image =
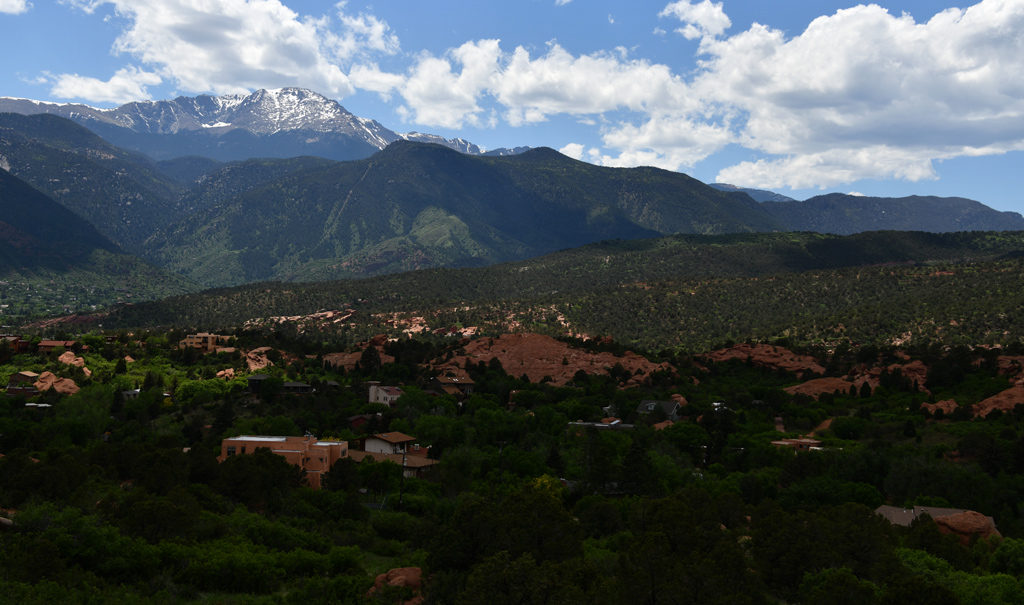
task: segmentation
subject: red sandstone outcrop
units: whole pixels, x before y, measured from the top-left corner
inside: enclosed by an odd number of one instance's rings
[[[985,417],[994,410],[1001,410],[1005,412],[1011,411],[1018,405],[1024,404],[1024,381],[1018,381],[1015,385],[1005,390],[974,405],[972,409],[974,417]]]
[[[67,365],[71,365],[82,369],[84,374],[89,378],[92,374],[91,370],[85,366],[85,362],[83,358],[75,355],[72,351],[66,351],[58,357],[58,361]]]
[[[246,362],[250,372],[260,370],[275,364],[267,358],[267,354],[271,349],[271,347],[259,347],[261,348],[254,349],[246,353]]]
[[[873,391],[879,386],[882,373],[886,371],[890,374],[895,374],[898,370],[902,376],[908,379],[912,384],[916,382],[918,390],[926,393],[930,393],[925,386],[928,369],[924,363],[918,360],[914,360],[904,364],[892,364],[884,368],[878,366],[872,367],[862,364],[853,368],[848,375],[849,380],[858,383],[858,389],[863,382],[867,382]]]
[[[832,377],[825,377],[811,380],[800,384],[787,387],[784,390],[791,395],[802,394],[810,396],[817,400],[822,394],[830,394],[837,391],[841,394],[847,394],[853,385],[858,391],[866,379],[862,378],[859,382],[852,382],[844,378]]]
[[[981,538],[1000,537],[992,519],[980,513],[973,511],[964,511],[964,512],[933,519],[940,532],[957,536],[964,545],[969,544],[970,540],[975,537]]]
[[[423,598],[421,594],[422,586],[422,570],[418,567],[406,567],[404,568],[394,568],[385,573],[379,574],[375,579],[374,586],[367,592],[367,597],[372,597],[377,591],[381,590],[386,586],[408,587],[413,591],[414,595],[411,599],[404,601],[404,605],[419,605],[423,602]]]
[[[323,362],[335,368],[343,368],[347,371],[352,371],[360,360],[364,350],[369,346],[374,346],[377,350],[382,364],[389,364],[395,361],[394,357],[385,353],[383,348],[387,340],[387,336],[382,334],[373,337],[368,341],[359,345],[359,350],[352,352],[336,352],[323,355]]]
[[[493,358],[497,358],[507,373],[516,376],[526,375],[533,382],[538,382],[548,376],[556,384],[562,385],[568,383],[579,370],[589,374],[606,374],[608,369],[620,364],[633,377],[626,381],[627,386],[639,384],[648,374],[661,370],[673,371],[672,367],[665,363],[656,364],[637,354],[628,352],[620,357],[606,352],[591,352],[571,347],[567,344],[548,336],[530,333],[526,334],[506,334],[496,338],[481,338],[467,342],[462,349],[466,352],[436,366],[440,371],[454,371],[465,367],[467,362],[474,364],[482,362],[487,363]]]
[[[51,372],[47,371],[42,373],[34,384],[35,388],[40,392],[44,392],[52,388],[57,392],[62,394],[71,395],[77,393],[80,389],[73,380],[66,378],[59,378]]]
[[[930,403],[922,403],[920,407],[933,415],[935,414],[937,410],[942,410],[945,415],[949,415],[957,409],[958,405],[956,401],[951,399],[943,400],[932,404]]]
[[[235,376],[235,372],[234,368],[227,368],[217,372],[216,376],[225,380],[232,380]]]
[[[999,356],[997,359],[997,365],[999,374],[1010,376],[1019,376],[1024,374],[1024,356]]]
[[[823,374],[826,370],[815,358],[807,355],[800,355],[783,347],[764,344],[749,344],[743,343],[727,348],[718,350],[707,354],[708,358],[716,362],[720,362],[734,359],[749,360],[755,365],[775,369],[779,369],[795,373],[799,378],[808,373]]]

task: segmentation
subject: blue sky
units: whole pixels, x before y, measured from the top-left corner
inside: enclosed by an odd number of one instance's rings
[[[1001,210],[1024,210],[1024,0],[989,0],[956,6],[939,0],[859,4],[827,0],[645,1],[532,0],[467,2],[440,0],[390,0],[378,3],[293,0],[0,0],[0,95],[110,107],[127,101],[294,86],[310,88],[340,101],[349,110],[401,132],[415,130],[465,138],[487,148],[522,145],[551,147],[586,161],[611,166],[654,165],[687,173],[706,182],[720,181],[775,190],[800,199],[828,191],[897,196],[915,194],[971,197]]]

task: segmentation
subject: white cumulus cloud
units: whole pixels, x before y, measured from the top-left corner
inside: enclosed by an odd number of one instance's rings
[[[80,98],[95,102],[120,104],[148,98],[147,86],[154,86],[162,83],[162,78],[158,75],[133,66],[120,69],[109,79],[105,80],[74,74],[62,74],[52,78],[51,94],[63,98]]]
[[[27,11],[31,8],[31,4],[26,0],[0,0],[0,13],[17,14],[23,13]]]
[[[584,145],[577,143],[569,143],[558,150],[563,154],[574,159],[583,160],[585,148]]]
[[[130,55],[164,80],[187,92],[239,93],[258,88],[300,86],[343,97],[355,89],[343,69],[347,63],[375,54],[395,54],[399,48],[399,41],[385,22],[371,15],[346,15],[344,2],[335,6],[335,14],[318,17],[301,16],[278,0],[163,0],[159,2],[144,0],[70,0],[89,13],[104,5],[110,5],[128,24],[114,44],[114,52]],[[72,76],[58,76],[60,80],[74,81]],[[83,87],[82,92],[94,91],[97,87]]]
[[[689,0],[679,0],[668,5],[662,10],[659,16],[664,17],[675,17],[685,24],[677,30],[688,39],[702,38],[706,36],[716,37],[722,35],[731,25],[731,21],[725,13],[721,2],[715,3],[708,0],[703,0],[695,5]]]
[[[966,155],[980,155],[1024,148],[1024,1],[986,0],[967,9],[949,9],[920,24],[908,15],[893,15],[877,5],[857,6],[815,19],[802,34],[787,40],[782,33],[759,25],[730,38],[706,43],[702,47],[707,54],[704,70],[690,85],[707,103],[727,107],[745,119],[736,121],[736,142],[779,158],[739,164],[723,171],[718,179],[754,186],[826,187],[865,178],[899,178],[914,181],[936,177],[932,161]]]

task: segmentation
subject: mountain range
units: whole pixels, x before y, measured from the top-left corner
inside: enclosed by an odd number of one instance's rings
[[[185,278],[191,287],[232,285],[264,280],[319,280],[367,276],[434,267],[470,267],[523,259],[603,240],[628,240],[666,235],[804,231],[844,234],[881,230],[946,231],[1024,230],[1024,216],[1010,212],[999,212],[971,199],[930,197],[880,198],[830,194],[799,202],[774,193],[719,184],[708,186],[684,174],[652,168],[606,168],[574,160],[548,148],[520,149],[488,155],[469,142],[419,134],[398,135],[374,121],[352,115],[334,101],[298,88],[231,96],[206,96],[130,104],[108,110],[0,98],[0,108],[26,113],[0,113],[0,167],[74,214],[43,212],[38,216],[89,233],[91,228],[116,247]],[[342,161],[335,158],[350,152],[359,158]],[[20,264],[32,264],[24,248]]]
[[[243,160],[258,157],[288,157],[311,155],[337,160],[363,159],[400,139],[439,144],[467,154],[480,155],[486,153],[480,147],[463,139],[414,132],[399,134],[370,119],[355,116],[337,102],[313,91],[297,88],[262,89],[246,95],[179,97],[173,100],[134,102],[110,109],[100,109],[80,104],[61,104],[0,97],[0,112],[55,115],[69,119],[91,130],[113,144],[161,160],[193,155],[224,161]],[[526,149],[493,149],[488,155],[506,155]]]

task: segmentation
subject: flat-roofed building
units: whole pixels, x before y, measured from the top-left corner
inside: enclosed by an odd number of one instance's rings
[[[222,440],[222,449],[217,461],[222,462],[231,456],[250,454],[261,448],[265,448],[285,458],[288,462],[301,468],[306,472],[307,482],[314,489],[321,489],[323,474],[327,472],[335,462],[349,455],[347,441],[320,441],[311,436],[265,436],[243,435]]]
[[[205,353],[211,353],[217,351],[218,347],[228,342],[231,337],[209,333],[199,333],[197,334],[190,334],[179,342],[179,349],[191,348],[199,350]]]

